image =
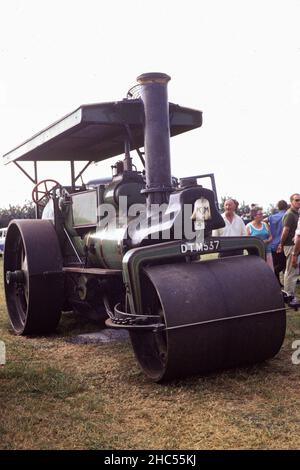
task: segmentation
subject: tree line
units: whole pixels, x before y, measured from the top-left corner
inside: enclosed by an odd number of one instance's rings
[[[221,212],[224,212],[224,204],[226,200],[231,199],[237,203],[236,207],[236,213],[240,216],[242,216],[250,213],[252,206],[257,206],[257,204],[250,204],[252,205],[246,204],[244,200],[240,203],[233,198],[234,197],[226,196],[222,196],[220,201],[219,206]],[[278,211],[278,210],[274,204],[269,204],[268,208],[266,210],[266,214],[272,214]]]
[[[13,219],[31,219],[35,218],[35,207],[34,203],[30,201],[26,201],[23,205],[11,205],[7,208],[0,209],[0,228],[8,226],[9,222]],[[250,206],[243,201],[242,203],[238,205],[237,213],[240,215],[246,214],[250,212]],[[221,198],[220,207],[221,212],[225,211],[224,210],[224,201],[230,197],[225,196]],[[270,205],[267,212],[271,213],[275,211],[275,206]]]
[[[13,219],[28,219],[35,218],[35,206],[33,202],[27,201],[22,205],[11,205],[7,208],[0,209],[0,228],[8,226],[9,222]]]

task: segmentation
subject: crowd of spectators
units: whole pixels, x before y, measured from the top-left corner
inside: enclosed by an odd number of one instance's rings
[[[296,297],[295,293],[297,280],[299,275],[300,233],[300,194],[296,193],[291,195],[289,203],[284,200],[280,200],[270,214],[264,213],[263,208],[254,202],[249,206],[244,206],[239,209],[239,204],[237,200],[229,197],[224,203],[224,211],[222,215],[225,222],[225,227],[213,231],[212,236],[253,236],[262,240],[265,247],[266,261],[275,274],[281,287],[290,304],[298,305],[300,301]],[[241,250],[232,250],[221,255],[222,257],[226,256],[239,255]]]

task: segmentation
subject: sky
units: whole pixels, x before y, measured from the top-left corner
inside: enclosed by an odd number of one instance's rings
[[[0,5],[0,208],[30,200],[33,184],[12,164],[3,166],[2,155],[82,104],[119,100],[124,98],[128,89],[136,83],[136,76],[146,72],[163,72],[172,76],[168,87],[169,101],[203,111],[203,127],[171,139],[171,166],[173,175],[178,177],[214,172],[219,196],[230,196],[247,203],[256,203],[267,207],[300,191],[299,165],[300,157],[300,0],[153,0],[149,1],[141,0],[11,0]],[[69,170],[66,164],[46,163],[40,166],[40,178],[55,178],[63,184],[69,184]],[[110,174],[111,160],[94,166],[86,172],[85,181]],[[25,168],[31,171],[31,165],[27,164]]]

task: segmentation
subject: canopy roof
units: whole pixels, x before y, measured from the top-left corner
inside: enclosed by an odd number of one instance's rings
[[[100,161],[124,153],[124,140],[129,137],[131,150],[144,146],[143,124],[144,116],[143,104],[140,99],[94,104],[83,105],[74,111],[35,135],[3,156],[6,164],[15,161]],[[201,126],[202,122],[202,115],[201,111],[196,110],[169,103],[170,127],[171,137]]]

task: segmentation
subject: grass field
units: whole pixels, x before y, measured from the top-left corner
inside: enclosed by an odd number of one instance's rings
[[[300,339],[300,312],[288,312],[288,327],[284,345],[277,357],[259,366],[214,374],[204,378],[195,377],[165,385],[149,383],[137,366],[129,342],[98,345],[75,345],[70,341],[71,337],[83,331],[96,330],[93,324],[84,324],[70,315],[65,315],[57,334],[50,337],[36,338],[15,337],[11,332],[7,316],[4,298],[1,259],[0,264],[0,339],[6,342],[7,362],[0,370],[0,449],[129,449],[291,449],[300,448],[300,365],[293,365],[291,361],[293,340]]]

